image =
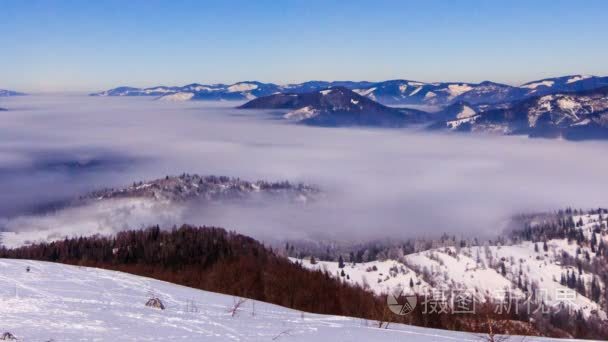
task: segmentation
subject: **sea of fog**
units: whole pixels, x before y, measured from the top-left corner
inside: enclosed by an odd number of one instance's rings
[[[71,233],[78,234],[79,225],[86,221],[86,235],[98,227],[100,232],[139,227],[156,222],[166,225],[186,223],[216,225],[264,239],[308,237],[328,235],[341,239],[364,239],[403,238],[441,234],[492,236],[502,229],[514,213],[556,209],[568,206],[587,208],[606,205],[607,190],[604,186],[608,165],[605,155],[608,145],[601,142],[574,142],[508,137],[429,133],[412,130],[392,130],[317,128],[297,125],[278,120],[276,114],[234,109],[238,102],[196,102],[168,103],[140,97],[103,98],[80,95],[52,96],[27,96],[0,99],[0,106],[10,110],[0,113],[0,226],[13,231],[55,231],[69,225]],[[318,202],[304,206],[271,203],[253,208],[230,206],[202,210],[165,207],[135,210],[131,207],[66,210],[35,216],[28,215],[33,209],[54,201],[69,199],[97,188],[128,185],[135,181],[154,179],[183,172],[232,176],[250,180],[288,181],[314,183],[324,190],[325,196]]]

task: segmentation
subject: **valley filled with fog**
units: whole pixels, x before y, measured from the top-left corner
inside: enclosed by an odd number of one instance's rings
[[[29,239],[44,239],[52,236],[105,233],[157,224],[167,227],[184,223],[222,226],[263,240],[326,237],[342,240],[430,237],[444,233],[459,235],[492,236],[504,229],[512,215],[523,212],[552,211],[568,206],[590,208],[605,205],[606,189],[602,187],[608,165],[604,159],[605,142],[573,142],[512,137],[429,133],[418,129],[386,129],[322,128],[296,125],[276,119],[276,113],[235,109],[237,102],[186,102],[168,103],[140,97],[103,98],[78,95],[52,96],[27,96],[2,99],[0,105],[9,110],[0,114],[0,223],[3,230],[24,234]],[[253,205],[234,204],[201,206],[123,201],[56,210],[47,209],[51,204],[73,199],[99,188],[127,186],[135,182],[185,173],[221,175],[251,180],[302,182],[317,185],[324,194],[317,201],[300,205],[271,200]]]

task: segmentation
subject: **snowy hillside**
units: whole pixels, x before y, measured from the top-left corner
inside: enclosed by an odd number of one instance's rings
[[[508,292],[514,298],[523,299],[535,294],[546,305],[555,308],[566,307],[573,310],[581,310],[585,317],[594,316],[605,321],[608,317],[596,300],[592,300],[594,281],[599,290],[607,288],[598,276],[587,269],[564,263],[565,255],[569,258],[594,260],[598,249],[603,250],[608,243],[608,235],[597,233],[599,229],[606,229],[606,216],[586,214],[572,216],[573,221],[578,222],[578,231],[596,247],[580,246],[576,242],[565,239],[551,239],[542,244],[525,241],[512,245],[495,245],[456,247],[442,247],[403,256],[398,260],[387,260],[356,263],[344,262],[342,269],[336,261],[316,261],[313,265],[309,259],[300,260],[292,258],[292,262],[300,262],[305,268],[326,270],[331,274],[347,282],[367,287],[379,294],[388,292],[398,287],[404,288],[405,292],[421,294],[428,293],[434,289],[463,290],[473,294],[478,301],[499,300]],[[575,286],[568,286],[567,281],[572,278],[579,278],[575,282]]]
[[[357,284],[365,287],[369,287],[375,294],[387,294],[399,287],[404,288],[404,293],[409,294],[419,293],[430,287],[429,284],[424,281],[420,275],[399,261],[394,260],[376,261],[354,264],[347,263],[343,268],[339,267],[338,262],[326,261],[317,261],[312,265],[310,259],[305,259],[301,260],[294,258],[289,258],[294,262],[302,263],[305,268],[315,270],[323,270],[337,277],[341,277],[346,281],[352,284]],[[414,285],[410,288],[410,279]],[[344,276],[340,275],[344,269]]]
[[[393,260],[378,261],[356,264],[346,263],[343,269],[338,267],[338,262],[326,261],[318,261],[313,266],[309,259],[303,260],[291,259],[301,263],[305,268],[326,270],[330,273],[348,282],[371,288],[376,294],[389,293],[398,287],[403,288],[405,293],[426,293],[438,288],[450,289],[459,288],[474,293],[478,301],[484,301],[488,298],[492,299],[504,293],[505,289],[512,291],[514,296],[524,298],[525,294],[517,285],[520,277],[515,275],[522,271],[521,284],[529,286],[534,283],[542,294],[546,304],[557,308],[561,304],[570,304],[558,298],[567,293],[575,294],[575,298],[572,302],[572,309],[582,309],[586,316],[597,314],[600,319],[607,319],[606,313],[601,310],[598,304],[560,284],[561,275],[567,271],[574,272],[575,267],[563,267],[554,259],[565,251],[572,250],[565,240],[552,240],[548,242],[549,253],[534,252],[534,244],[528,242],[514,246],[498,246],[465,248],[456,254],[454,248],[432,250],[405,256],[404,262]],[[497,261],[506,260],[506,274],[502,275],[498,270],[489,267],[491,257]],[[591,275],[585,272],[582,277],[591,282]]]
[[[92,340],[115,341],[137,340],[158,341],[178,340],[183,341],[390,341],[402,340],[418,342],[435,341],[480,341],[479,337],[474,334],[444,331],[393,324],[387,329],[380,329],[372,322],[346,317],[310,314],[260,302],[245,301],[233,315],[231,311],[238,299],[231,296],[202,291],[156,280],[112,271],[35,261],[0,259],[0,299],[4,305],[0,306],[1,334],[9,332],[21,341],[75,341]],[[165,310],[144,305],[153,297],[160,299]],[[538,341],[550,339],[526,338],[526,341]],[[520,337],[513,337],[512,341],[522,341]]]

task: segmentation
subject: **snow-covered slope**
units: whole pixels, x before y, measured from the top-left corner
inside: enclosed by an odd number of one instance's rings
[[[479,337],[473,334],[444,331],[393,324],[387,329],[379,329],[375,323],[353,318],[305,313],[270,304],[250,300],[243,303],[233,316],[230,311],[237,299],[230,296],[198,290],[152,279],[112,271],[35,261],[0,259],[0,310],[1,334],[8,331],[22,341],[81,341],[85,340],[114,341],[353,341],[410,341],[414,342],[441,341],[478,341]],[[145,306],[146,302],[153,297],[159,298],[165,307],[164,310]],[[549,339],[526,338],[526,342]]]
[[[608,86],[608,77],[601,77],[589,75],[571,75],[566,76],[550,78],[529,82],[518,87],[526,91],[525,96],[537,96],[562,92],[576,92],[589,90],[598,88]]]
[[[376,261],[354,264],[350,263],[346,263],[344,267],[340,268],[337,262],[325,261],[316,261],[313,265],[310,259],[299,260],[294,258],[289,258],[294,262],[302,263],[305,268],[315,270],[322,270],[341,278],[348,283],[360,285],[368,288],[378,295],[390,293],[400,286],[403,289],[405,294],[412,294],[419,293],[430,287],[427,283],[414,271],[402,263],[394,260]],[[413,285],[410,288],[410,279]],[[344,275],[341,274],[343,269]]]
[[[451,288],[455,285],[477,294],[478,299],[490,298],[497,299],[505,289],[513,292],[514,296],[524,298],[525,294],[518,284],[530,291],[534,286],[538,289],[540,294],[547,305],[557,307],[561,304],[567,305],[572,304],[572,309],[582,309],[586,316],[596,313],[602,319],[608,318],[598,304],[566,287],[560,284],[560,277],[568,272],[577,272],[576,267],[562,266],[557,259],[568,249],[568,241],[555,239],[547,242],[549,250],[545,252],[541,249],[537,253],[533,243],[529,242],[511,246],[494,246],[462,248],[458,254],[454,248],[440,249],[405,256],[406,265],[415,266],[433,280],[435,286]],[[564,293],[571,293],[575,296],[571,302],[561,298]],[[587,272],[583,271],[583,277],[587,284],[591,282],[592,275]],[[505,263],[505,275],[501,274],[499,263]]]
[[[195,94],[191,92],[177,92],[179,93],[168,94],[170,95],[165,95],[160,97],[159,100],[163,101],[176,102],[186,101],[191,100],[194,96]]]
[[[280,87],[274,84],[251,81],[240,82],[229,85],[225,84],[218,84],[204,85],[195,83],[184,86],[160,86],[148,88],[120,87],[91,94],[91,96],[152,96],[160,99],[173,101],[200,100],[250,100],[258,97],[272,94],[280,91]]]
[[[576,255],[577,246],[564,239],[547,240],[547,251],[531,242],[524,242],[510,246],[478,246],[459,248],[452,247],[438,248],[405,256],[401,261],[387,260],[355,264],[345,263],[344,268],[339,268],[338,262],[326,261],[318,261],[312,265],[309,259],[301,260],[291,259],[295,262],[301,262],[305,268],[326,270],[331,274],[347,282],[367,287],[379,294],[389,293],[399,287],[408,292],[423,294],[436,289],[459,289],[474,294],[478,301],[483,302],[488,298],[497,299],[507,290],[518,298],[526,298],[525,290],[532,294],[534,288],[546,304],[553,307],[558,307],[562,304],[567,305],[576,310],[581,309],[585,316],[595,315],[604,320],[608,318],[598,304],[560,283],[561,277],[569,272],[579,272],[575,267],[562,265],[560,261],[564,253]],[[591,283],[593,275],[583,269],[581,277],[587,285]],[[590,216],[583,230],[589,234],[595,221]],[[571,300],[564,300],[565,293],[575,295]],[[501,264],[505,265],[502,275]],[[579,252],[585,253],[585,248]]]

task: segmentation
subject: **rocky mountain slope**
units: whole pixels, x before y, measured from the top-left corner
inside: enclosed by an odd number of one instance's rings
[[[554,94],[538,96],[518,102],[507,104],[502,108],[489,109],[484,111],[480,109],[469,111],[467,115],[457,116],[446,121],[444,127],[454,130],[480,132],[497,132],[505,134],[524,134],[535,137],[559,137],[575,140],[598,138],[603,139],[608,138],[608,86],[591,90],[576,92],[562,92]]]

